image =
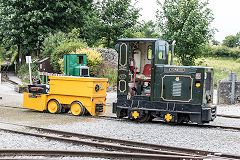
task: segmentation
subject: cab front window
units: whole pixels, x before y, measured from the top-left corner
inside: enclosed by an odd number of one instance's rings
[[[158,59],[165,59],[165,46],[159,46],[158,53]]]

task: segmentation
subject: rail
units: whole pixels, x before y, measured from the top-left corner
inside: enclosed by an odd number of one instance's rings
[[[178,156],[185,156],[189,157],[189,156],[197,158],[204,157],[212,157],[231,158],[240,159],[240,155],[234,155],[215,152],[200,150],[186,148],[178,147],[174,147],[148,143],[116,139],[90,135],[70,132],[63,131],[50,129],[25,125],[16,124],[12,123],[0,122],[0,123],[18,126],[23,127],[25,127],[43,132],[54,134],[56,136],[50,135],[33,133],[16,130],[0,128],[0,130],[7,131],[5,132],[10,132],[31,136],[40,137],[44,137],[47,139],[55,140],[60,141],[77,144],[104,148],[105,149],[109,149],[117,151],[128,151],[136,153],[149,154],[154,154]],[[67,137],[72,137],[81,138],[81,139],[82,140],[76,139],[71,139]],[[88,139],[87,141],[82,139]]]

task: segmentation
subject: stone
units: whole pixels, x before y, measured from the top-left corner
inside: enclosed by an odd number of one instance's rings
[[[229,81],[229,79],[221,79],[223,80],[219,80],[218,83],[217,91],[218,99],[217,97],[218,101],[217,104],[231,104],[232,87],[232,81]],[[235,83],[235,103],[239,103],[240,101],[240,80],[237,80]]]

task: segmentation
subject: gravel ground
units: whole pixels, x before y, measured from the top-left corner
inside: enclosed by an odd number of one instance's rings
[[[115,138],[139,141],[159,144],[172,146],[192,148],[220,152],[236,154],[240,154],[239,147],[240,149],[240,132],[229,130],[206,128],[195,126],[172,125],[159,122],[147,123],[137,123],[133,121],[109,120],[91,117],[76,117],[69,114],[60,114],[56,115],[25,109],[0,107],[0,121],[10,122],[29,125],[58,129],[67,131]],[[95,148],[84,146],[79,146],[52,141],[49,141],[45,139],[33,137],[28,137],[20,135],[12,134],[0,131],[0,148],[7,148],[11,149],[16,148],[33,149],[46,149],[45,147],[52,149],[86,150],[96,150]],[[13,93],[9,91],[6,85],[0,85],[0,95],[4,100],[0,100],[0,104],[6,104],[10,99],[13,106],[21,105],[22,95],[20,94]],[[228,106],[224,105],[219,105],[216,111],[220,114],[240,115],[240,104],[236,105],[232,105]],[[209,124],[240,127],[240,119],[234,119],[219,117]],[[108,92],[107,102],[108,106],[105,115],[114,116],[111,112],[111,104],[116,98],[116,92]]]
[[[172,125],[159,122],[147,123],[137,123],[133,121],[111,120],[107,120],[99,118],[89,117],[76,117],[69,114],[63,114],[55,115],[44,113],[28,110],[0,107],[0,121],[6,121],[16,123],[25,124],[44,127],[80,133],[123,139],[139,141],[159,144],[172,146],[193,148],[219,152],[239,154],[240,142],[240,134],[236,131],[217,129],[206,128],[195,126],[190,126]],[[85,148],[85,147],[72,146],[68,144],[60,143],[39,138],[31,137],[31,138],[3,132],[1,132],[0,139],[1,148],[35,148],[36,141],[39,149],[46,146],[52,149],[58,148],[59,149],[90,149],[89,147]],[[240,120],[225,118],[217,118],[212,124],[220,125],[220,124],[233,126],[233,123],[240,124]]]
[[[14,91],[14,86],[8,83],[4,82],[3,81],[0,85],[0,97],[2,97],[2,99],[0,99],[0,105],[5,106],[10,106],[21,107],[23,103],[23,94],[20,94]]]

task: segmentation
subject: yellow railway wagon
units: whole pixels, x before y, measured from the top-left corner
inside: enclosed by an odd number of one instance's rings
[[[47,111],[51,113],[66,113],[70,110],[73,115],[83,115],[89,113],[93,116],[100,115],[104,114],[105,110],[106,100],[107,78],[80,77],[66,76],[61,77],[49,77],[50,81],[49,82],[49,89],[44,85],[28,85],[28,93],[24,93],[23,107],[40,111]]]

